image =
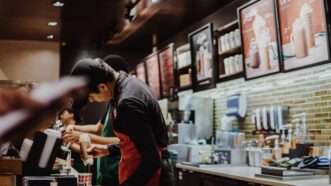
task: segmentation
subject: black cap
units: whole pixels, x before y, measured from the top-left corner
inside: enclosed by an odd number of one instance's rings
[[[128,70],[129,66],[126,60],[122,57],[118,55],[115,55],[111,54],[113,55],[108,55],[103,58],[103,61],[107,63],[110,66],[116,71],[123,71],[127,73],[128,73]]]
[[[104,83],[111,82],[115,80],[115,72],[113,68],[112,68],[102,60],[98,60],[89,58],[79,60],[75,66],[74,66],[72,70],[71,75],[76,76],[81,76],[87,78],[89,82],[88,87],[90,92],[98,92],[98,86],[100,83]]]

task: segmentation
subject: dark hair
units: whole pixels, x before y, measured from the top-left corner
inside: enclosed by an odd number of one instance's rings
[[[98,92],[98,85],[101,83],[114,82],[115,78],[116,71],[102,60],[98,59],[96,59],[86,58],[81,60],[73,67],[71,74],[74,76],[82,76],[86,78],[89,82],[88,84],[89,92]]]
[[[76,111],[72,108],[65,108],[63,109],[58,113],[57,118],[58,120],[62,119],[60,118],[62,114],[66,111],[69,113],[74,115],[74,118],[73,119],[77,122],[75,123],[79,123],[81,122],[80,113]]]
[[[65,108],[63,109],[58,113],[57,118],[60,119],[62,118],[60,118],[62,114],[66,111],[71,114],[75,114],[74,110],[70,108]]]
[[[103,60],[105,62],[110,66],[116,71],[123,71],[127,73],[128,73],[129,69],[128,71],[129,66],[126,60],[122,57],[118,55],[108,55],[104,57]]]

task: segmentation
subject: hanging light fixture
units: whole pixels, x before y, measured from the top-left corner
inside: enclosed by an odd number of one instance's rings
[[[63,7],[64,5],[64,4],[63,0],[53,0],[52,3],[53,6],[56,7]]]

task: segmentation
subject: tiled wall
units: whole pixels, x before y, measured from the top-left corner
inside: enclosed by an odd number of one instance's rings
[[[214,108],[215,106],[215,126],[219,127],[221,118],[224,114],[226,109],[226,96],[238,92],[243,92],[247,94],[248,100],[248,111],[246,119],[238,124],[239,129],[245,132],[249,138],[254,137],[251,132],[255,129],[250,119],[253,110],[258,107],[269,106],[273,104],[279,104],[289,106],[290,110],[290,118],[291,120],[291,115],[303,112],[308,113],[307,121],[311,142],[317,144],[328,145],[331,141],[331,64],[326,64],[286,73],[282,73],[249,81],[246,81],[242,78],[217,84],[217,88],[201,92],[195,93],[196,95],[212,97],[215,99]]]

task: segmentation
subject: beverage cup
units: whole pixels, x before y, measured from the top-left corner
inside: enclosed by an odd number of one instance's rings
[[[306,38],[303,22],[301,19],[297,19],[293,24],[292,30],[291,41],[295,52],[295,56],[298,58],[303,58],[307,56],[308,56],[308,50]]]
[[[302,21],[305,34],[306,40],[306,44],[308,48],[309,49],[314,47],[315,45],[315,38],[313,28],[313,11],[311,6],[307,3],[306,3],[301,6],[300,16]]]

